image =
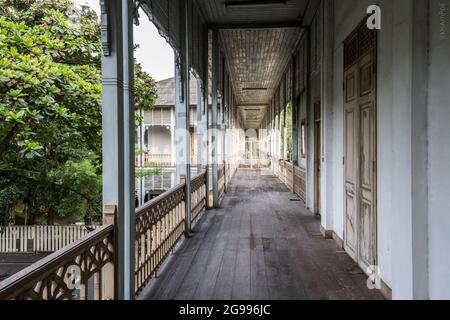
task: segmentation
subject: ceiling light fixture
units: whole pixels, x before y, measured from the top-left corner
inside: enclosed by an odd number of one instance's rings
[[[242,91],[266,91],[269,89],[265,88],[242,88]]]
[[[225,1],[225,7],[240,6],[253,6],[264,5],[281,4],[286,5],[287,0],[242,0],[244,1],[228,0],[230,1]]]

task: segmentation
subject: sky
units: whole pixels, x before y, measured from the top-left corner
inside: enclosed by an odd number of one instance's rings
[[[152,76],[157,81],[169,78],[174,76],[174,56],[173,51],[169,44],[159,34],[156,28],[141,9],[140,12],[140,26],[134,26],[134,42],[140,46],[135,52],[135,57],[141,64],[144,70]],[[99,0],[74,0],[77,4],[82,5],[86,4],[99,15],[100,9]]]

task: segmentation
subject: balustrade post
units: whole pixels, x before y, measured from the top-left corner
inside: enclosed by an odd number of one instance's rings
[[[212,75],[211,84],[211,97],[212,101],[211,114],[211,150],[212,172],[212,181],[213,201],[213,205],[215,208],[219,207],[219,197],[218,174],[218,127],[218,86],[219,52],[219,48],[218,29],[212,29],[212,44],[211,42],[212,50],[212,67],[211,71]]]
[[[190,197],[185,196],[184,205],[184,215],[185,233],[185,237],[189,237],[190,236],[191,226],[191,219],[190,215],[191,209],[191,204]],[[188,190],[187,185],[188,182],[186,178],[186,175],[180,175],[180,183],[185,185],[184,186],[184,191],[186,196],[187,190]]]
[[[206,208],[205,208],[206,210],[210,208],[211,206],[209,196],[209,186],[210,182],[209,175],[209,165],[206,165],[202,167],[205,171],[205,198],[206,202],[205,204]]]
[[[105,265],[102,269],[101,275],[102,297],[103,300],[114,300],[116,295],[115,294],[115,264],[116,260],[115,257],[116,253],[114,247],[113,252],[113,261]],[[105,205],[103,213],[103,225],[115,224],[115,219],[117,207],[114,205]],[[116,233],[114,228],[113,234],[114,238],[112,242],[115,244],[116,238]]]
[[[226,172],[227,174],[226,166],[226,162],[227,161],[223,160],[223,171],[224,187],[224,195],[227,191],[227,185]]]

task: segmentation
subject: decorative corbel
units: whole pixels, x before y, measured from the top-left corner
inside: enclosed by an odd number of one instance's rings
[[[183,77],[179,76],[179,81],[177,81],[176,86],[178,86],[178,97],[177,97],[179,102],[182,103],[184,102],[184,84]],[[176,57],[175,62],[176,60],[176,67],[180,75],[183,73],[183,70],[181,62],[181,58],[179,54],[177,54]]]
[[[139,8],[140,8],[142,4],[140,0],[134,0],[133,5],[133,21],[136,26],[139,26],[140,22],[139,21],[140,16],[139,13]]]
[[[208,103],[208,97],[205,98],[206,92],[206,90],[205,81],[201,81],[201,85],[202,101],[203,102],[202,109],[202,114],[205,114],[206,112],[206,107]]]
[[[110,1],[108,0],[100,0],[101,16],[100,15],[101,21],[101,39],[103,55],[106,56],[110,56],[111,54],[110,23]]]

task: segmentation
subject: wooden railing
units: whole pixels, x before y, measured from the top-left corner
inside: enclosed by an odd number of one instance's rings
[[[157,166],[160,167],[170,167],[174,166],[174,164],[172,160],[172,155],[170,154],[148,154],[146,153],[141,155],[137,155],[135,158],[135,166],[138,167],[140,166],[140,161],[142,160],[144,168],[145,167]]]
[[[68,226],[56,225],[31,225],[29,226],[10,226],[0,227],[0,253],[44,253],[56,251],[81,238],[86,235],[89,231],[84,225],[72,225]],[[94,226],[89,226],[89,228],[97,228]]]
[[[156,165],[164,167],[168,167],[173,166],[172,157],[172,155],[170,154],[149,154],[146,159],[145,163],[148,164],[156,164]]]
[[[306,201],[306,170],[297,166],[294,166],[294,178],[293,185],[294,193],[296,193],[305,203]]]
[[[294,172],[293,174],[294,166],[291,164],[293,163],[285,162],[285,168],[284,166],[285,173],[285,177],[284,179],[285,183],[292,192],[293,192],[293,190]]]
[[[137,209],[136,216],[135,250],[136,250],[135,261],[136,265],[135,270],[135,284],[136,296],[140,293],[145,286],[155,274],[157,269],[183,235],[185,226],[184,221],[185,218],[184,205],[185,198],[184,193],[185,182],[164,193]]]
[[[306,173],[305,169],[301,168],[302,167],[295,166],[291,163],[284,160],[280,160],[279,163],[278,170],[277,174],[280,180],[283,181],[290,190],[295,193],[306,203]]]
[[[136,295],[138,295],[147,284],[155,275],[158,268],[171,253],[178,242],[183,236],[185,231],[185,182],[182,183],[147,203],[136,211],[136,229],[135,246],[136,254],[135,283]],[[199,175],[191,180],[191,210],[192,218],[195,219],[206,208],[206,170]]]
[[[91,232],[81,239],[51,254],[43,259],[24,269],[0,283],[0,300],[8,299],[27,300],[86,300],[113,299],[114,290],[114,271],[113,263],[114,259],[113,230],[113,225],[105,225]],[[107,284],[102,288],[100,280]]]
[[[89,233],[77,241],[57,251],[0,283],[0,299],[42,299],[47,300],[70,299],[114,299],[114,228],[113,224],[115,213],[110,206],[105,206],[105,225]],[[185,190],[186,182],[182,181],[179,185],[152,200],[136,210],[135,241],[135,294],[138,295],[149,281],[155,276],[158,268],[183,236],[185,232]],[[206,170],[202,172],[191,180],[191,221],[197,220],[206,207],[206,188],[207,179]]]
[[[207,194],[207,174],[206,170],[201,173],[191,180],[191,223],[195,222],[199,218],[201,213],[206,209],[208,192]]]

